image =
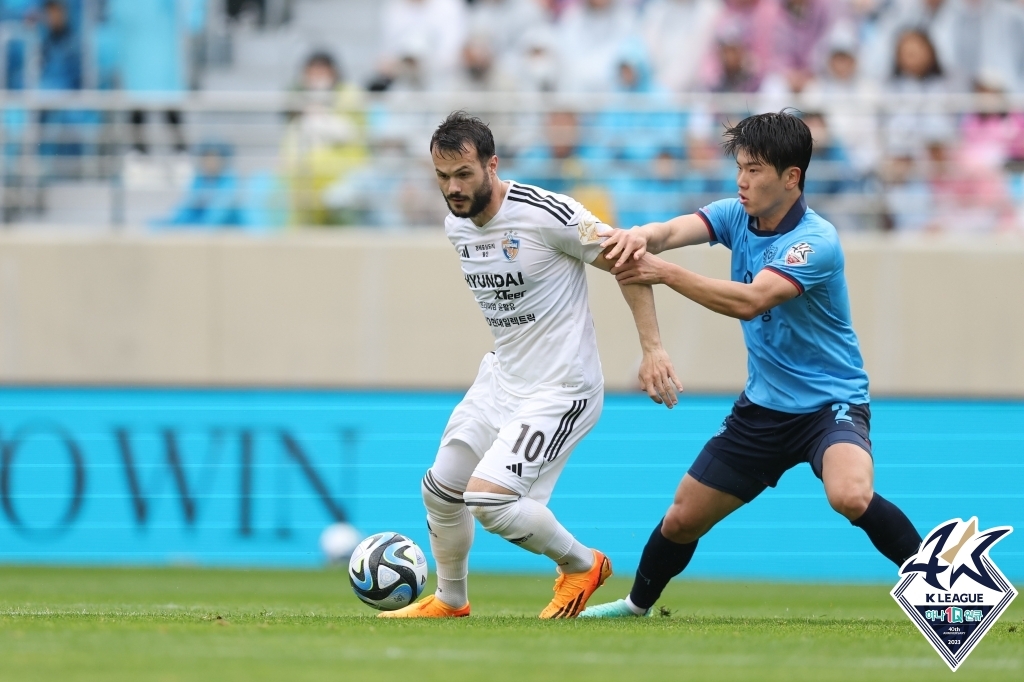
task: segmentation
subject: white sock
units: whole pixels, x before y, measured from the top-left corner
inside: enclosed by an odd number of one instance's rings
[[[647,610],[637,606],[633,603],[628,594],[624,601],[626,605],[631,611],[637,615],[642,616],[646,613]]]
[[[429,470],[422,481],[422,493],[427,512],[427,519],[431,549],[435,562],[437,581],[436,598],[454,608],[460,608],[468,603],[468,556],[474,537],[474,520],[459,495],[437,484]]]
[[[595,558],[593,551],[589,548],[583,545],[570,535],[572,542],[570,549],[561,557],[557,558],[553,557],[558,565],[559,569],[562,573],[578,573],[590,570],[593,566]]]
[[[464,497],[467,507],[486,529],[535,554],[542,554],[554,560],[563,573],[575,573],[589,570],[594,564],[594,555],[592,551],[577,541],[557,520],[547,507],[529,498],[505,494],[465,492]]]

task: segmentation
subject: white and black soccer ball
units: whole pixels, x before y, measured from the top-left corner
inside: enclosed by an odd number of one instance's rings
[[[395,532],[383,532],[366,538],[353,551],[349,564],[349,578],[356,596],[365,603],[378,610],[387,611],[399,609],[413,602],[423,592],[428,576],[428,569],[424,552],[410,539]]]

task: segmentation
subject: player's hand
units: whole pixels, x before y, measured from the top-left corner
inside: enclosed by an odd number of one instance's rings
[[[668,264],[663,260],[650,254],[645,254],[642,258],[635,260],[628,260],[624,264],[614,266],[611,271],[619,283],[624,285],[633,284],[646,284],[651,285],[663,283],[663,267]]]
[[[665,405],[671,410],[678,402],[677,393],[682,391],[683,387],[675,372],[672,362],[667,352],[663,348],[644,352],[638,376],[642,388],[654,402]]]
[[[647,238],[634,226],[633,230],[613,229],[600,235],[608,238],[602,243],[604,251],[604,257],[609,260],[616,260],[614,267],[620,267],[632,257],[635,261],[639,259],[647,252]]]

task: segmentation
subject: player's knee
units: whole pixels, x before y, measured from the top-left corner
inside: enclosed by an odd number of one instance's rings
[[[662,533],[667,539],[680,544],[688,544],[697,540],[711,528],[705,520],[690,512],[680,504],[674,504],[669,509],[662,524]]]
[[[514,495],[478,492],[465,492],[464,497],[466,506],[474,517],[480,522],[483,528],[489,532],[500,535],[506,530],[515,518],[519,497]]]
[[[827,491],[828,501],[833,509],[851,521],[855,520],[864,514],[870,504],[873,494],[872,486],[853,483],[836,487],[835,489]]]
[[[428,512],[439,516],[445,516],[460,513],[464,506],[463,495],[439,483],[430,470],[428,470],[421,482],[421,493],[424,504]]]

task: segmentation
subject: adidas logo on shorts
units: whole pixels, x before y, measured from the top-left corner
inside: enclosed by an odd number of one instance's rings
[[[516,474],[517,476],[522,477],[522,463],[516,463],[518,464],[508,465],[504,468]]]

